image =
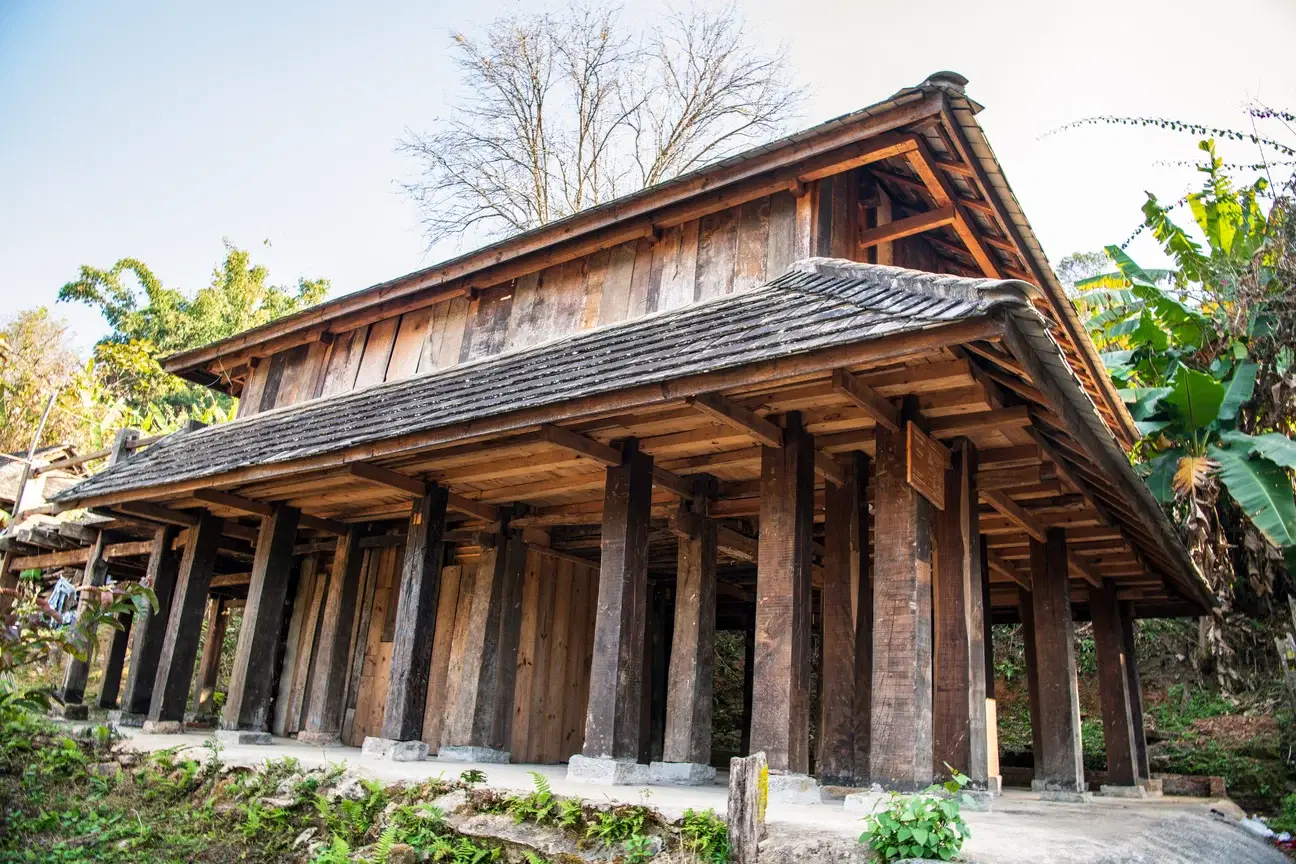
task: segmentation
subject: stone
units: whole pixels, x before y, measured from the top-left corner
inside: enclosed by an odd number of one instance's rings
[[[883,798],[883,793],[879,790],[866,790],[849,794],[843,800],[843,808],[848,812],[867,814],[874,812],[877,805]]]
[[[467,791],[460,789],[438,797],[431,802],[434,807],[447,814],[453,813],[466,804],[468,800]]]
[[[147,720],[143,723],[142,730],[144,734],[170,735],[177,734],[183,734],[184,730],[183,724],[178,721],[155,721]]]
[[[1043,802],[1063,803],[1086,804],[1091,802],[1093,797],[1092,793],[1086,792],[1078,792],[1066,790],[1044,790],[1039,792],[1039,800]]]
[[[715,782],[716,769],[709,765],[687,762],[652,762],[650,766],[650,783],[662,785],[703,786],[711,785]]]
[[[325,793],[325,798],[331,802],[341,800],[363,800],[367,795],[367,791],[358,777],[349,776]]]
[[[1164,789],[1163,780],[1159,779],[1148,779],[1139,781],[1139,785],[1143,787],[1147,791],[1148,797],[1162,797],[1164,793]]]
[[[341,741],[339,733],[300,731],[297,736],[297,740],[301,743],[314,746],[325,747],[341,746]]]
[[[315,836],[317,832],[317,828],[311,827],[302,831],[293,842],[293,849],[299,849],[308,845]]]
[[[437,761],[494,764],[507,764],[510,760],[510,752],[486,747],[463,745],[465,746],[441,746],[437,753]]]
[[[391,739],[387,739],[373,736],[367,736],[362,743],[362,755],[371,756],[378,758],[386,758],[391,748],[396,742]]]
[[[1144,787],[1137,785],[1128,786],[1126,785],[1114,785],[1102,784],[1099,791],[1102,796],[1108,797],[1134,799],[1142,799],[1147,797],[1147,792]]]
[[[418,864],[420,859],[417,852],[412,846],[402,843],[398,843],[391,846],[385,858],[386,864]]]
[[[986,790],[974,790],[966,789],[953,797],[963,809],[981,812],[988,812],[993,810],[996,795]]]
[[[119,710],[113,710],[108,712],[108,719],[111,724],[120,727],[142,728],[147,719],[145,714],[136,713]]]
[[[88,706],[82,703],[70,703],[63,705],[60,713],[64,719],[81,721],[88,719]]]
[[[567,775],[569,781],[600,785],[648,785],[651,779],[650,766],[627,760],[623,761],[606,758],[592,758],[577,754],[570,757]]]
[[[985,791],[995,796],[1001,796],[1003,793],[1003,779],[1001,775],[993,775],[987,778]]]
[[[217,741],[224,745],[268,745],[272,743],[272,738],[269,732],[249,730],[216,730],[214,734]]]
[[[259,799],[260,805],[264,807],[283,809],[291,808],[296,802],[296,799],[291,796],[278,796],[274,797],[263,797]]]
[[[122,771],[121,765],[116,762],[106,762],[102,763],[91,764],[86,768],[89,774],[100,777],[119,777]]]
[[[769,776],[768,803],[803,805],[820,804],[822,798],[817,781],[808,775],[794,773],[778,774],[771,772]]]
[[[422,761],[428,757],[428,745],[421,741],[398,741],[373,736],[365,737],[362,747],[362,754],[376,758],[397,762],[407,762]]]

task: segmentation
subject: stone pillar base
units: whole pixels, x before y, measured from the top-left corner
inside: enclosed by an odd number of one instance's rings
[[[1032,791],[1037,792],[1041,801],[1060,803],[1088,803],[1092,801],[1092,793],[1076,789],[1072,787],[1065,787],[1060,784],[1051,784],[1037,780],[1032,780]]]
[[[823,800],[817,781],[809,775],[791,773],[779,774],[769,773],[768,799],[769,803],[803,805],[818,804]]]
[[[664,785],[703,786],[714,784],[717,769],[709,765],[687,762],[652,762],[650,766],[650,783]]]
[[[996,795],[986,790],[979,790],[965,789],[954,797],[965,809],[982,812],[990,812],[993,808]]]
[[[185,730],[184,725],[181,721],[146,720],[141,727],[144,734],[183,734]]]
[[[147,719],[147,715],[139,713],[135,713],[122,710],[113,710],[108,713],[108,718],[110,723],[119,727],[123,727],[142,728]]]
[[[215,731],[214,736],[217,741],[225,745],[268,745],[272,743],[271,733],[265,731],[245,730],[231,730],[221,729]]]
[[[64,719],[68,720],[81,721],[88,720],[88,706],[83,703],[69,703],[61,706],[59,713]]]
[[[1003,793],[1003,781],[1001,775],[996,774],[988,777],[986,782],[985,791],[994,796],[1001,796]]]
[[[427,758],[429,749],[426,743],[419,741],[400,741],[370,736],[365,738],[362,747],[362,754],[396,762],[410,762],[421,761]]]
[[[332,732],[320,732],[302,731],[297,734],[296,738],[300,743],[323,747],[341,746],[340,733]]]
[[[487,747],[468,745],[442,745],[437,752],[437,761],[473,763],[506,764],[510,761],[510,752]]]
[[[875,812],[877,803],[883,798],[884,794],[880,786],[876,785],[869,789],[851,793],[843,799],[843,809],[849,812],[868,814]]]
[[[1100,795],[1107,797],[1112,797],[1138,799],[1142,799],[1148,797],[1147,789],[1139,785],[1114,785],[1102,784],[1100,787]]]
[[[610,758],[592,758],[577,754],[570,757],[567,775],[569,781],[601,785],[648,785],[651,781],[651,774],[649,766],[630,761],[615,760]]]
[[[1140,786],[1146,790],[1147,797],[1158,798],[1163,797],[1163,781],[1160,779],[1142,779],[1138,781]]]

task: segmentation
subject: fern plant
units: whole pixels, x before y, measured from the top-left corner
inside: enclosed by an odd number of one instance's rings
[[[526,795],[512,796],[506,799],[506,810],[519,823],[530,821],[540,825],[545,825],[556,820],[559,814],[559,802],[553,794],[548,779],[537,771],[530,772],[535,786],[534,791]]]
[[[351,864],[351,847],[345,839],[335,833],[331,838],[330,844],[322,849],[312,860],[311,864]]]
[[[681,841],[684,850],[692,854],[696,860],[710,864],[725,864],[729,861],[730,848],[727,827],[710,809],[700,812],[688,808],[684,813],[680,829]]]

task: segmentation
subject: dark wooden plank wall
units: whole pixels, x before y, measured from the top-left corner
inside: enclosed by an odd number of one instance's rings
[[[808,244],[796,237],[798,200],[791,192],[781,192],[663,230],[659,241],[636,240],[484,289],[474,299],[458,298],[337,335],[330,344],[317,343],[290,349],[260,361],[247,382],[240,405],[240,416],[430,371],[555,339],[567,334],[682,306],[696,301],[752,289],[782,273],[797,256],[796,249],[808,246],[813,254],[857,257],[859,170],[820,180],[804,193],[817,203],[813,229],[820,239]],[[927,264],[922,256],[902,255],[897,244],[897,264]],[[921,252],[927,248],[922,242],[910,244]]]

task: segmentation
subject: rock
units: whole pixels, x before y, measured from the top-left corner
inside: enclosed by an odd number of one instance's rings
[[[261,806],[282,809],[291,808],[296,802],[295,797],[286,796],[282,797],[264,797],[258,800]]]
[[[313,827],[309,827],[302,831],[293,842],[293,849],[299,849],[310,843],[317,833],[317,829]]]
[[[116,777],[120,776],[122,770],[121,766],[116,762],[90,764],[87,769],[89,774],[100,777]]]
[[[386,859],[387,864],[418,864],[419,858],[417,853],[414,848],[406,844],[399,843],[393,845],[389,850]]]
[[[324,794],[329,801],[346,800],[362,800],[367,796],[367,792],[358,777],[350,776]]]
[[[444,795],[432,800],[431,804],[447,814],[453,813],[465,805],[467,801],[467,794],[465,790],[457,790]]]
[[[1222,799],[1213,803],[1210,808],[1210,812],[1212,816],[1235,824],[1239,823],[1247,817],[1243,809],[1231,800],[1227,799]]]

